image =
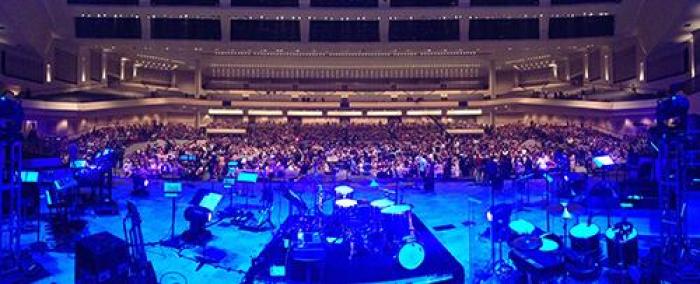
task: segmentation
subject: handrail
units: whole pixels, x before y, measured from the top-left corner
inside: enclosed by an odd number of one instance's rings
[[[185,105],[206,108],[222,107],[222,101],[214,100],[205,100],[189,98],[145,98],[129,100],[90,102],[54,102],[35,100],[22,100],[24,110],[82,112],[89,112],[128,108],[164,106],[180,106]],[[532,98],[507,98],[481,101],[473,101],[469,103],[468,108],[491,108],[506,105],[515,105],[551,107],[610,111],[654,109],[657,103],[657,99],[633,101],[611,102],[559,100]],[[351,109],[455,109],[460,108],[457,101],[425,102],[384,102],[380,103],[374,102],[369,103],[359,102],[349,104]],[[268,101],[237,101],[233,107],[248,109],[252,108],[269,109],[340,109],[338,102],[290,102]]]

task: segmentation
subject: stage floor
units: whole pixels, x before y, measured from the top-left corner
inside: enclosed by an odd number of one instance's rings
[[[490,188],[464,181],[436,183],[436,193],[427,193],[417,188],[404,190],[404,201],[414,205],[414,212],[437,239],[461,264],[468,281],[489,262],[491,253],[490,241],[484,233],[488,226],[484,213],[490,204]],[[191,247],[181,251],[159,246],[147,246],[148,256],[158,276],[179,274],[187,279],[187,283],[206,283],[216,279],[216,283],[240,283],[251,264],[251,259],[257,256],[272,238],[272,231],[252,232],[240,230],[230,225],[220,223],[209,228],[215,238],[204,248]],[[130,200],[136,204],[143,220],[142,226],[145,242],[155,242],[169,237],[171,202],[162,195],[162,183],[153,181],[150,186],[151,194],[147,197],[134,197],[130,195],[131,180],[116,179],[114,194],[122,209],[119,216],[99,216],[89,213],[84,219],[89,222],[84,235],[106,231],[123,238],[122,217],[125,213],[125,201]],[[73,283],[74,265],[74,253],[52,252],[35,255],[35,259],[41,262],[51,275],[37,283]],[[198,188],[222,190],[222,184],[206,182],[184,182],[183,195],[177,201],[176,233],[182,233],[188,225],[183,216],[187,204]],[[643,237],[656,235],[658,215],[657,211],[632,209],[623,212]],[[545,212],[538,208],[526,208],[513,213],[513,219],[522,218],[541,228],[546,228]],[[369,179],[348,183],[356,189],[355,198],[371,200],[383,197],[379,189],[370,187]],[[285,220],[289,203],[276,192],[272,220],[277,226]],[[495,196],[496,203],[515,202],[519,197],[508,182],[505,189]],[[543,181],[531,181],[530,186],[532,200],[542,198]],[[551,231],[558,234],[562,233],[564,222],[559,218],[552,218]],[[294,186],[309,188],[303,198],[311,205],[313,184],[298,184]],[[602,228],[607,228],[605,215],[601,211],[592,220]],[[697,193],[690,193],[689,208],[700,208],[698,203]],[[640,238],[640,257],[651,244],[645,238]],[[690,210],[688,220],[697,220],[700,216],[699,210]],[[689,226],[690,233],[693,237],[700,235],[700,226]],[[23,235],[24,244],[35,241],[36,234]],[[623,213],[617,210],[613,213],[613,223],[620,220]],[[210,264],[200,265],[202,255],[208,255]],[[52,240],[42,232],[43,238],[51,245]],[[223,199],[220,209],[228,204],[228,199]],[[325,184],[324,187],[333,188],[334,184]],[[393,185],[380,184],[380,188]],[[589,216],[579,216],[585,221]],[[504,245],[504,256],[508,249]]]

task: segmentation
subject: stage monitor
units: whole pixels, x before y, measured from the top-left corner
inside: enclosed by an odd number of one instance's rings
[[[24,183],[37,183],[38,181],[39,173],[35,171],[22,171],[21,174],[21,181]]]
[[[199,206],[207,209],[211,212],[215,212],[215,210],[219,203],[222,199],[223,195],[216,193],[211,192],[205,195],[199,203]]]
[[[83,159],[78,159],[76,160],[75,160],[70,163],[70,167],[73,169],[82,169],[87,167],[87,161]]]
[[[594,157],[593,159],[593,162],[596,168],[602,168],[602,167],[614,165],[614,161],[612,159],[609,155],[605,155],[603,156]]]
[[[238,174],[237,182],[250,183],[256,183],[258,178],[258,174],[257,173],[247,172],[242,172]]]
[[[182,183],[178,182],[165,182],[163,186],[164,193],[165,197],[177,197],[182,191]]]

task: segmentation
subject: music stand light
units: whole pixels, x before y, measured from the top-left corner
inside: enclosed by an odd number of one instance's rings
[[[165,182],[163,188],[164,192],[164,196],[167,198],[175,198],[179,196],[179,195],[182,191],[182,183],[178,182]]]
[[[20,176],[22,183],[37,183],[38,181],[39,173],[35,171],[22,171],[20,175]]]
[[[612,158],[608,155],[601,155],[603,156],[598,156],[593,158],[593,162],[596,167],[597,168],[601,168],[611,166],[615,164]]]

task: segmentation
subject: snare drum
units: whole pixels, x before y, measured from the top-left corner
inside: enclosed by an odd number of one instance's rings
[[[570,229],[570,235],[571,247],[574,251],[590,256],[600,255],[600,241],[599,243],[600,228],[594,224],[581,223],[576,225]]]
[[[335,186],[334,192],[335,190],[336,195],[342,199],[345,199],[349,197],[349,195],[353,193],[354,191],[354,189],[346,185],[341,185],[336,187]]]
[[[385,208],[381,210],[382,218],[382,225],[387,234],[388,238],[395,241],[400,240],[404,237],[410,235],[410,227],[409,220],[412,209],[412,206],[407,204],[397,204]]]
[[[513,221],[508,224],[510,231],[510,236],[508,239],[510,242],[519,237],[533,234],[535,230],[535,226],[531,223],[522,219],[518,219]]]
[[[385,199],[380,199],[372,201],[371,202],[370,204],[372,207],[380,210],[394,205],[395,203],[392,201],[388,199],[384,198]]]

